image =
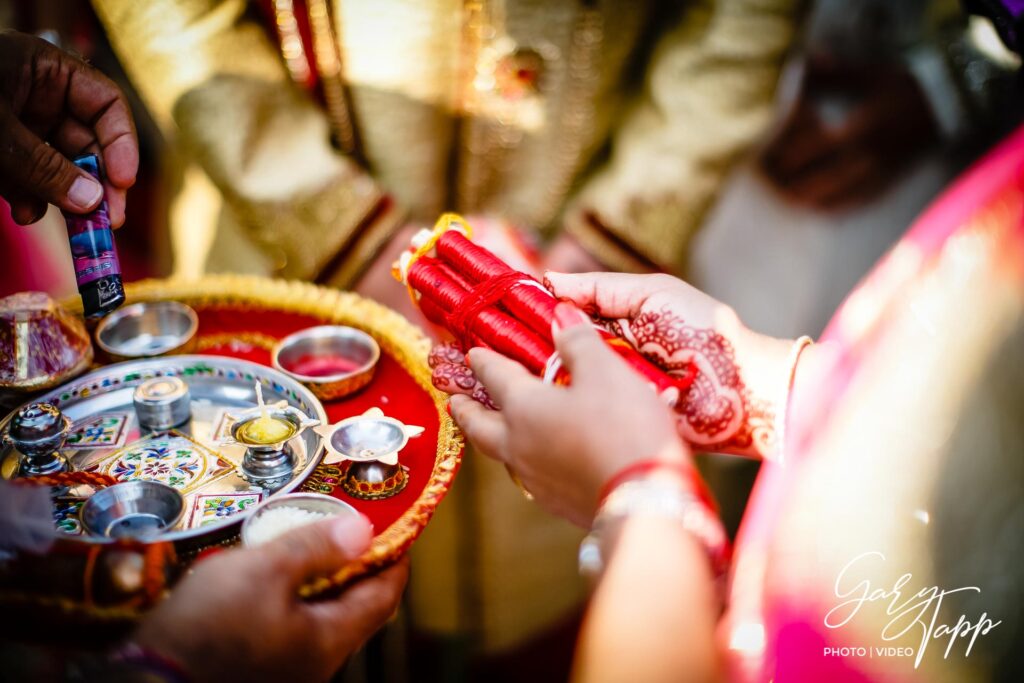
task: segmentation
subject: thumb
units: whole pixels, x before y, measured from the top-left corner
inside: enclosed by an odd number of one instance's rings
[[[610,372],[614,374],[620,366],[625,368],[624,364],[602,339],[588,317],[574,305],[561,301],[555,308],[555,318],[552,331],[556,349],[566,367],[573,376],[573,383],[577,385],[586,384],[595,379],[607,380]]]
[[[0,138],[4,153],[0,155],[0,175],[6,177],[23,193],[53,204],[72,213],[85,213],[95,208],[103,198],[103,187],[98,181],[77,167],[53,147],[48,145],[26,127],[8,111]]]
[[[290,589],[295,589],[315,577],[333,573],[361,555],[369,546],[372,539],[372,529],[368,520],[362,515],[344,514],[296,528],[251,551],[263,554],[265,559],[264,565],[276,576],[284,577]]]

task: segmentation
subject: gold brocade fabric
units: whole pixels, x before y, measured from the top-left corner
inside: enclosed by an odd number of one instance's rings
[[[386,236],[380,233],[355,250],[348,248],[384,192],[393,195],[410,220],[429,222],[444,210],[498,215],[533,231],[567,225],[596,257],[614,267],[629,267],[629,255],[675,271],[684,263],[686,246],[732,161],[766,126],[780,63],[791,39],[795,0],[695,0],[686,3],[493,0],[322,0],[275,2],[277,30],[263,26],[259,8],[242,0],[93,0],[129,75],[164,132],[182,145],[219,188],[231,219],[266,258],[253,258],[251,250],[230,248],[231,240],[193,239],[209,246],[212,269],[272,271],[306,278],[341,266],[350,282]],[[332,51],[320,41],[305,52],[294,34],[295,16],[303,13],[337,43]],[[353,127],[362,159],[343,155],[329,143],[332,124],[337,137],[348,137],[338,127]],[[321,67],[326,110],[295,83]],[[607,234],[588,234],[582,214],[595,213]],[[383,234],[397,228],[398,213],[388,216]],[[303,53],[314,66],[303,69]]]
[[[403,220],[430,223],[444,210],[495,215],[538,233],[569,229],[596,258],[615,269],[637,268],[646,263],[677,272],[684,265],[686,246],[734,158],[758,135],[769,119],[774,83],[793,32],[796,0],[694,0],[690,2],[550,0],[320,0],[271,3],[278,26],[270,28],[256,3],[233,0],[92,0],[124,67],[167,138],[213,182],[219,197],[189,169],[171,220],[179,275],[197,275],[207,271],[270,273],[350,285]],[[523,500],[500,467],[469,456],[458,484],[414,551],[417,566],[408,595],[417,624],[443,632],[476,630],[490,649],[514,645],[577,606],[585,591],[575,569],[575,547],[582,535]],[[303,12],[320,35],[333,34],[333,45],[318,42],[306,63],[292,31]],[[307,62],[320,72],[324,105],[304,89]],[[359,142],[345,155],[348,124]],[[601,232],[580,217],[592,213],[600,219]],[[385,194],[395,199],[390,211],[377,210]]]

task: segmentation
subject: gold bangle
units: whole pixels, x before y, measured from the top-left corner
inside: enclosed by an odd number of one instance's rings
[[[784,392],[779,403],[782,409],[777,415],[776,430],[777,437],[776,444],[776,462],[783,463],[785,456],[785,430],[790,405],[790,401],[795,380],[797,365],[804,350],[814,343],[810,336],[804,335],[799,338],[793,343],[787,361],[788,372]]]
[[[507,463],[505,467],[508,474],[513,482],[520,490],[525,498],[530,501],[534,500],[533,494],[528,491],[518,476]]]

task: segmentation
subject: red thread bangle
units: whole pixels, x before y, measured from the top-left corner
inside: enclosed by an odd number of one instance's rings
[[[126,642],[109,655],[110,662],[124,664],[151,673],[170,683],[186,683],[192,680],[190,675],[180,663],[169,657],[151,649],[132,642]]]
[[[639,478],[659,470],[668,470],[676,473],[690,485],[694,493],[701,502],[714,513],[718,513],[719,509],[706,484],[693,466],[680,462],[671,462],[655,459],[647,459],[634,462],[615,473],[600,490],[598,501],[598,509],[602,505],[609,495],[621,484],[629,480]]]

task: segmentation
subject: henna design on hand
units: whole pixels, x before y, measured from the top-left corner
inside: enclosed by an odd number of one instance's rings
[[[432,347],[428,355],[428,367],[435,368],[443,363],[451,363],[459,365],[465,365],[466,361],[465,355],[456,343],[452,342],[446,342]]]
[[[498,409],[486,390],[469,367],[464,364],[447,362],[441,362],[435,366],[432,372],[432,383],[435,388],[448,394],[462,394],[467,395],[490,409]]]
[[[642,312],[630,321],[618,321],[618,331],[650,360],[671,374],[684,374],[691,362],[697,366],[698,373],[693,385],[673,409],[678,415],[677,425],[681,436],[693,445],[706,450],[753,451],[762,454],[769,452],[774,442],[774,415],[769,402],[755,398],[745,383],[736,360],[735,350],[728,339],[714,329],[693,327],[667,309],[657,312]]]

